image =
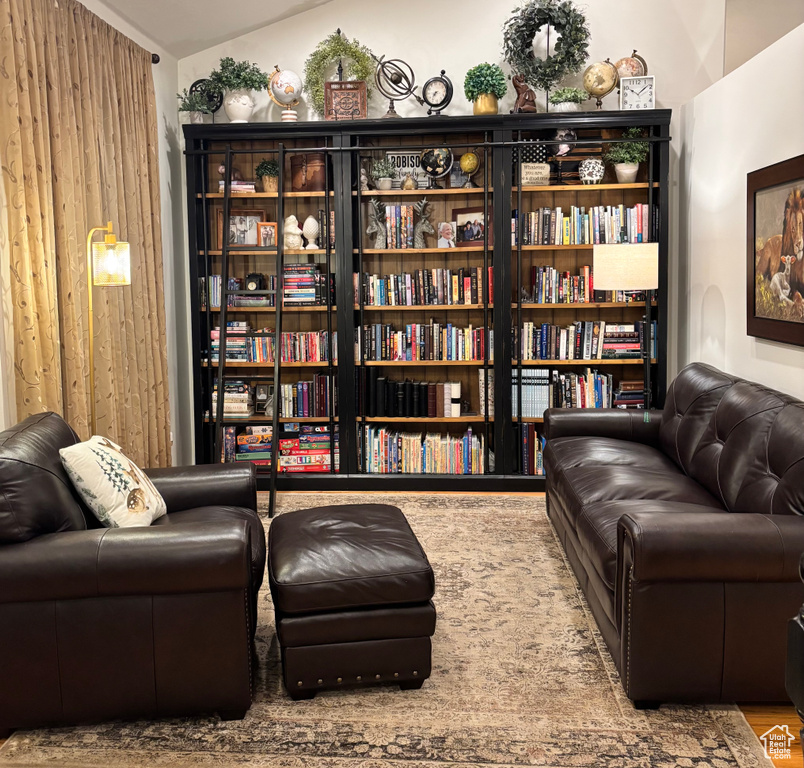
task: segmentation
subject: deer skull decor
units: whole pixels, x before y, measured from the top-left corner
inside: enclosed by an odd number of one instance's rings
[[[429,219],[430,213],[430,204],[425,197],[414,205],[415,212],[420,217],[418,222],[414,225],[414,248],[421,249],[426,248],[424,237],[425,234],[435,234],[435,231]]]

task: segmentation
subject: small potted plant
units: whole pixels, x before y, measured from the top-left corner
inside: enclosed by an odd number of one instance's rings
[[[616,175],[619,183],[631,183],[635,181],[640,163],[647,159],[649,148],[648,143],[644,141],[626,141],[610,145],[604,155],[605,162],[614,165]],[[639,139],[643,138],[642,128],[633,127],[625,130],[622,135],[622,139]]]
[[[396,166],[390,160],[383,158],[374,161],[372,165],[372,176],[375,181],[377,190],[390,190],[392,187],[392,180],[397,177],[398,173]]]
[[[244,123],[250,120],[255,104],[252,92],[268,89],[268,76],[255,64],[246,61],[236,62],[230,57],[225,57],[220,60],[219,67],[211,72],[209,78],[211,86],[215,91],[224,94],[224,107],[227,115],[232,123]]]
[[[588,93],[584,90],[576,88],[567,87],[558,89],[551,94],[548,99],[553,112],[576,112],[581,111],[580,106],[588,97]]]
[[[277,161],[264,159],[256,166],[255,172],[257,177],[261,182],[264,192],[269,193],[273,193],[278,192],[278,186],[279,166]]]
[[[501,68],[497,64],[482,63],[468,70],[465,78],[464,87],[466,98],[473,103],[473,111],[475,115],[498,114],[498,100],[504,96],[507,91],[507,85],[505,76]]]
[[[212,112],[209,101],[206,95],[202,93],[191,93],[185,88],[182,93],[178,93],[177,97],[179,101],[178,111],[189,113],[189,119],[190,123],[199,124],[204,122],[204,114],[210,114]]]

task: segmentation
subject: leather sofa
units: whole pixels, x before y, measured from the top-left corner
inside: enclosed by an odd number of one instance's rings
[[[251,704],[252,642],[256,624],[256,602],[265,567],[264,529],[256,513],[256,479],[252,465],[220,465],[147,470],[165,500],[168,514],[146,527],[102,529],[76,493],[61,463],[58,450],[80,440],[66,422],[52,412],[32,416],[0,435],[0,657],[4,662],[0,691],[0,730],[118,719],[151,718],[217,711],[224,718],[242,717]]]
[[[804,550],[804,412],[804,402],[697,362],[685,368],[670,386],[664,409],[649,412],[618,410],[548,410],[545,417],[548,512],[618,670],[627,696],[639,707],[666,701],[785,701],[786,623],[804,601],[804,587],[799,578],[799,560]]]

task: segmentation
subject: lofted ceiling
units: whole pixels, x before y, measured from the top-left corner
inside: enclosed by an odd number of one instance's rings
[[[283,0],[279,2],[267,2],[263,0],[238,0],[224,4],[217,0],[127,0],[104,0],[105,4],[177,58],[182,58],[252,31],[323,5],[333,0]]]

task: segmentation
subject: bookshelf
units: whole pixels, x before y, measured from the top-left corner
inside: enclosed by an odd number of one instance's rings
[[[539,490],[543,479],[529,474],[521,451],[526,428],[537,436],[543,419],[520,406],[530,375],[571,376],[594,370],[612,384],[641,377],[642,359],[526,359],[515,346],[537,327],[605,323],[607,327],[639,325],[645,303],[590,295],[582,303],[546,296],[534,301],[533,270],[543,266],[578,277],[592,264],[592,243],[528,240],[521,212],[651,206],[643,235],[660,243],[660,285],[652,311],[656,324],[652,373],[654,406],[663,404],[666,380],[669,110],[652,110],[641,114],[614,112],[450,117],[285,124],[185,125],[190,277],[193,287],[217,274],[237,279],[256,272],[274,280],[264,290],[265,302],[252,292],[249,306],[233,306],[246,291],[221,285],[221,306],[212,306],[194,289],[191,309],[196,461],[219,461],[226,427],[270,426],[280,435],[287,425],[329,431],[329,460],[320,471],[285,473],[258,466],[260,489],[349,490]],[[572,162],[599,153],[602,143],[616,141],[626,126],[642,125],[650,142],[650,155],[634,184],[616,184],[610,169],[599,185],[560,184],[554,173],[547,186],[520,185],[520,149],[549,144],[557,128],[572,128],[578,135],[570,158],[561,161],[561,181],[572,181]],[[432,147],[450,147],[455,160],[471,149],[482,161],[472,189],[460,186],[457,172],[439,180],[440,189],[364,191],[359,188],[360,167],[389,153],[411,155]],[[240,419],[211,408],[217,382],[273,383],[275,390],[307,381],[318,387],[328,380],[327,415],[254,414]],[[415,434],[459,440],[468,436],[466,474],[443,473],[437,446],[422,473],[379,472],[369,464],[370,455],[389,448],[389,434],[415,450]],[[263,360],[214,358],[210,341],[217,326],[228,350],[233,339],[276,342],[280,334],[321,334],[332,341],[327,359]],[[377,233],[367,234],[373,204],[399,217],[399,239],[387,244],[412,246],[405,222],[419,223],[422,215],[404,216],[426,196],[433,233],[424,233],[424,247],[377,247]],[[244,209],[278,224],[278,243],[271,247],[223,242],[217,223]],[[281,301],[290,265],[312,265],[333,281],[314,306],[293,306]],[[279,192],[234,193],[228,184],[219,188],[219,165],[238,168],[245,180],[254,179],[253,167],[262,159],[276,159],[280,165]],[[317,249],[283,249],[282,222],[291,212],[301,225],[309,215],[334,224],[334,231],[320,234]],[[315,153],[325,156],[325,188],[303,192],[292,189],[292,157]],[[469,220],[473,213],[482,213],[482,225],[468,247],[438,247],[439,223]],[[405,383],[415,384],[427,406],[405,402]],[[387,407],[368,406],[368,387],[379,387]],[[437,401],[444,384],[449,383],[450,414]],[[418,288],[405,284],[404,277],[428,274]],[[493,412],[481,407],[492,398],[486,387],[494,387]],[[362,275],[378,277],[369,293]],[[452,291],[459,276],[469,281],[456,292]],[[458,340],[455,328],[467,334]]]

